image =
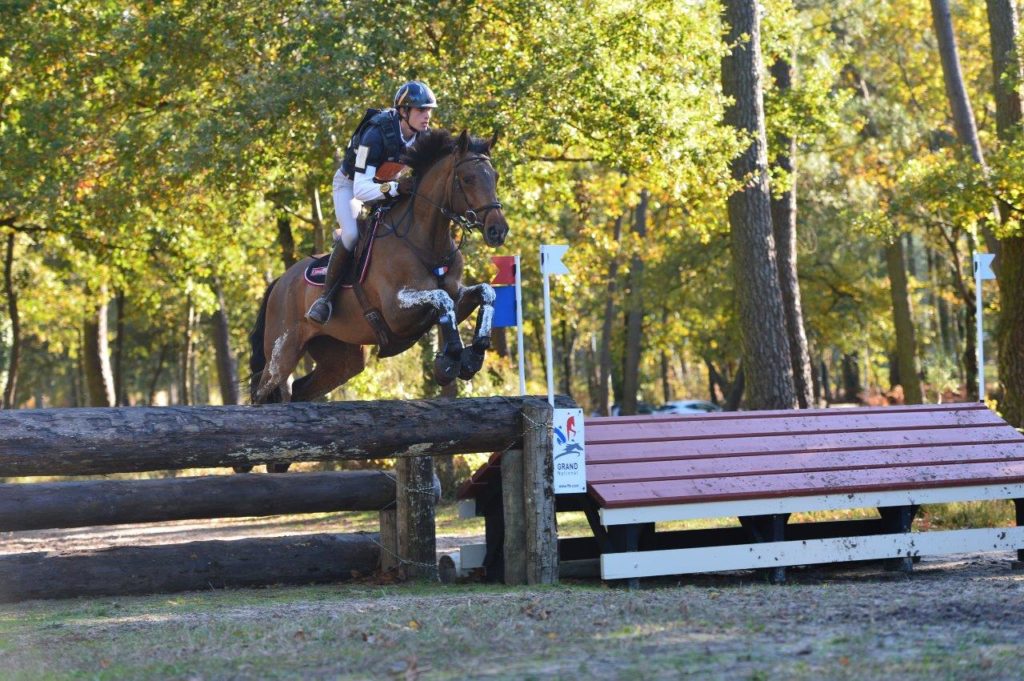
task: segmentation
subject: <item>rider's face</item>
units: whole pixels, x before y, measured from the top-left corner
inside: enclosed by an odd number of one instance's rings
[[[433,108],[419,107],[418,108],[410,107],[408,115],[408,123],[411,128],[418,132],[428,130],[431,119]]]

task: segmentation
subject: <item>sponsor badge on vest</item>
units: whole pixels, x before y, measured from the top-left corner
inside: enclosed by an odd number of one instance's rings
[[[552,428],[554,493],[586,493],[586,480],[584,434],[584,422],[582,409],[554,409]]]

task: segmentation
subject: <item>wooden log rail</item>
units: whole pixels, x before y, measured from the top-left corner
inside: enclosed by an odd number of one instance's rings
[[[204,541],[162,546],[108,548],[62,555],[38,552],[0,556],[0,603],[40,598],[146,594],[285,584],[303,584],[345,581],[359,575],[367,575],[376,571],[381,551],[377,534],[319,534],[276,538]]]
[[[344,511],[378,511],[395,506],[396,487],[393,475],[381,471],[365,471],[211,476],[149,480],[112,480],[0,485],[0,531],[15,531],[198,519]]]
[[[538,397],[495,397],[481,398],[283,404],[248,406],[85,408],[0,411],[0,477],[84,475],[299,462],[408,457],[498,451],[522,445],[521,414],[525,405],[544,402]]]

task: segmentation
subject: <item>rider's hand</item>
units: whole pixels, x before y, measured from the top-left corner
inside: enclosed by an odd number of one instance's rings
[[[412,193],[415,185],[414,178],[408,175],[401,178],[398,182],[397,191],[398,195],[408,195]]]

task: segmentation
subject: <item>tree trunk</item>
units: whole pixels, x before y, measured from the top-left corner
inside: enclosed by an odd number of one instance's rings
[[[801,295],[797,271],[797,213],[795,160],[796,150],[796,138],[782,135],[779,143],[785,151],[776,158],[777,166],[786,172],[788,184],[782,192],[772,198],[771,209],[773,232],[778,253],[777,262],[782,300],[785,312],[786,326],[793,372],[794,388],[799,408],[807,408],[814,404],[813,375],[802,313]],[[772,65],[771,72],[777,87],[781,92],[792,89],[792,67],[788,61],[780,58]]]
[[[4,281],[10,325],[10,335],[11,339],[6,370],[6,378],[2,402],[3,408],[8,409],[15,407],[16,386],[21,345],[20,322],[17,293],[13,284],[13,264],[16,233],[12,231],[8,236],[6,246],[4,270]]]
[[[212,319],[214,330],[214,339],[218,379],[223,404],[241,404],[239,382],[237,371],[237,360],[232,350],[230,338],[230,333],[226,307],[222,286],[219,278],[214,277],[213,282],[218,302],[218,308]]]
[[[126,390],[123,373],[123,360],[125,328],[124,313],[126,302],[126,297],[123,289],[118,289],[115,296],[117,313],[116,334],[114,342],[113,359],[113,375],[115,402],[115,406],[126,406],[127,401]]]
[[[611,351],[611,338],[614,326],[615,310],[615,300],[617,289],[617,281],[619,262],[619,255],[616,251],[609,265],[606,297],[599,357],[599,401],[597,405],[598,414],[605,416],[610,415],[609,394],[609,386],[612,366]],[[614,243],[618,246],[621,241],[623,217],[619,216],[614,223],[613,234]]]
[[[722,60],[723,93],[734,101],[725,111],[725,121],[745,137],[753,138],[746,150],[731,162],[732,177],[744,186],[729,197],[728,205],[736,296],[743,351],[743,364],[747,389],[747,404],[750,409],[797,408],[793,372],[777,264],[777,255],[771,217],[761,73],[762,69],[758,4],[755,0],[726,0],[724,16],[728,27],[727,44],[734,46]]]
[[[998,344],[999,379],[1002,386],[1002,398],[999,406],[1004,418],[1018,428],[1024,427],[1024,237],[1018,226],[1018,234],[1001,239],[998,276],[1001,310],[999,327],[997,332]],[[1023,108],[1020,88],[1024,78],[1021,59],[1015,48],[1019,43],[1019,21],[1013,0],[987,0],[994,76],[994,89],[998,135],[1004,143],[1019,134]],[[1006,206],[1001,218],[1008,221],[1012,214]]]
[[[915,335],[905,265],[902,239],[898,236],[885,249],[887,270],[889,278],[895,330],[896,334],[897,362],[900,380],[904,394],[905,404],[919,404],[923,401],[917,363]]]
[[[101,300],[85,320],[83,330],[84,337],[83,358],[89,406],[96,407],[114,407],[115,398],[108,343],[108,303],[106,299],[106,292],[103,288],[99,294]]]
[[[285,271],[297,262],[296,252],[296,248],[291,226],[291,221],[290,216],[282,212],[277,215],[277,221],[278,239],[281,251]]]
[[[947,97],[951,107],[955,127],[960,142],[969,149],[972,159],[981,166],[982,173],[987,176],[988,172],[978,134],[974,115],[965,87],[951,17],[948,0],[930,0],[934,27],[938,43]],[[998,254],[999,245],[988,226],[983,224],[982,229],[986,245],[990,252]],[[993,202],[993,214],[999,222],[999,206]]]
[[[637,413],[637,396],[640,386],[640,363],[642,354],[644,305],[643,296],[643,260],[640,252],[634,252],[631,259],[629,278],[629,290],[627,298],[625,357],[623,377],[623,391],[620,411],[620,415],[632,415]],[[650,195],[645,188],[641,193],[640,201],[635,213],[633,231],[638,236],[641,243],[646,239],[647,224],[647,211]]]
[[[179,386],[180,390],[180,404],[187,405],[194,403],[192,391],[194,387],[191,380],[192,376],[192,364],[194,360],[194,342],[195,308],[190,294],[186,300],[185,321],[180,362]]]
[[[167,344],[162,344],[156,366],[153,372],[147,395],[147,399],[146,404],[152,406],[155,400],[156,393],[164,368],[169,348]]]
[[[325,252],[325,240],[323,219],[323,215],[320,200],[319,190],[315,176],[309,180],[308,187],[308,193],[310,202],[311,218],[313,226],[313,246],[314,254],[320,254]]]

